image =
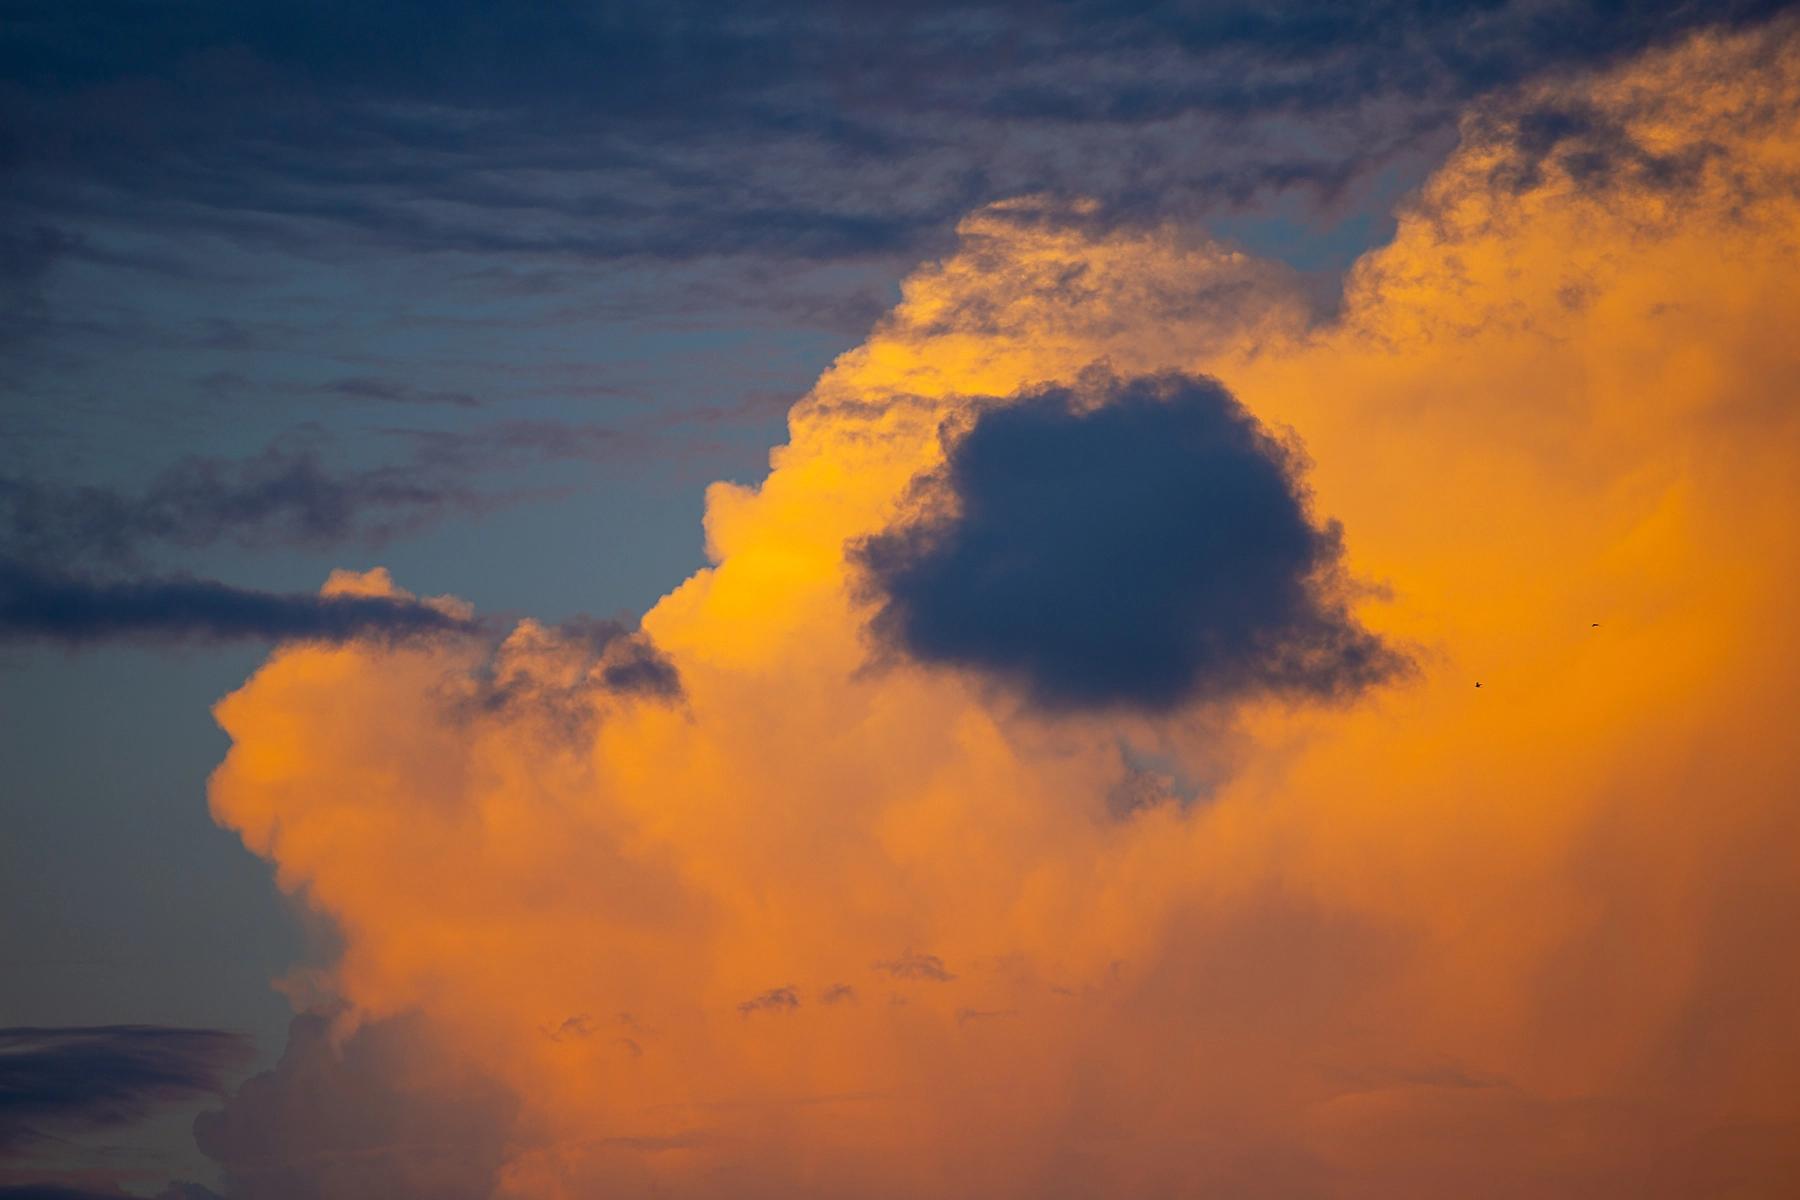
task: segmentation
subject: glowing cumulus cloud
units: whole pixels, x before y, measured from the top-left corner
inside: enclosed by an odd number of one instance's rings
[[[255,1081],[199,1134],[246,1195],[302,1170],[327,1194],[764,1197],[1770,1197],[1800,1193],[1800,739],[1793,736],[1800,577],[1800,41],[1786,24],[1750,37],[1706,36],[1594,79],[1541,86],[1469,116],[1462,145],[1403,216],[1396,241],[1356,264],[1337,319],[1311,325],[1297,279],[1189,229],[1104,226],[1083,206],[1023,200],[971,214],[957,254],[910,277],[901,303],[798,404],[762,487],[715,484],[706,497],[710,567],[672,591],[633,634],[519,626],[497,652],[470,637],[282,649],[216,712],[235,744],[211,783],[213,813],[342,933],[342,959],[307,986],[340,1006],[316,1053],[352,1065],[376,1038],[389,1107],[441,1114],[365,1153],[306,1155],[303,1130],[251,1145],[257,1109],[322,1122],[272,1098],[301,1075]],[[1173,437],[1250,490],[1209,493],[1149,451]],[[1146,692],[1120,662],[1160,663],[1185,655]],[[1212,624],[1167,628],[1163,600]]]

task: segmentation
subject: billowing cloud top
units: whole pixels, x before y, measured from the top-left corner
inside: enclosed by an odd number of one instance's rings
[[[796,407],[765,484],[708,491],[710,566],[663,598],[642,625],[680,687],[591,687],[608,652],[527,622],[493,657],[467,639],[284,647],[216,712],[235,745],[211,783],[213,813],[343,931],[342,960],[288,986],[332,1019],[344,1066],[309,1074],[320,1034],[205,1127],[234,1194],[429,1195],[455,1163],[471,1194],[542,1198],[657,1191],[699,1197],[1666,1197],[1789,1194],[1800,1187],[1796,929],[1800,922],[1800,768],[1789,729],[1800,642],[1788,612],[1800,576],[1797,373],[1800,44],[1786,24],[1749,36],[1708,35],[1600,76],[1539,87],[1471,114],[1461,147],[1404,216],[1396,242],[1357,264],[1338,321],[1314,328],[1289,274],[1174,225],[1117,227],[1077,203],[1019,200],[970,215],[957,253],[914,274],[899,306]],[[342,1079],[408,1111],[379,1146],[348,1137],[327,1103],[284,1105],[284,1087],[327,1098]],[[1377,645],[1409,647],[1412,675],[1357,669]],[[1153,698],[1146,704],[1020,704],[1026,700]]]

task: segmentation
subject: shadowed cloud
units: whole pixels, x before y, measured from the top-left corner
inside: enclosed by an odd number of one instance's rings
[[[768,990],[737,1005],[738,1011],[746,1016],[759,1011],[778,1012],[790,1012],[801,1006],[797,990],[793,987],[787,986]]]
[[[919,251],[970,207],[1021,192],[1070,189],[1098,195],[1122,212],[1196,210],[1294,186],[1328,197],[1432,130],[1450,127],[1467,98],[1553,69],[1598,65],[1708,23],[1744,23],[1784,7],[1766,0],[1698,5],[1679,3],[1311,4],[972,4],[866,12],[803,0],[761,7],[753,20],[722,3],[588,5],[546,2],[508,13],[469,3],[366,5],[351,13],[295,5],[22,5],[0,40],[0,74],[18,85],[5,125],[28,205],[47,214],[123,213],[164,228],[222,216],[255,235],[313,243],[321,221],[392,246],[554,255],[589,260],[686,260],[715,255],[830,260]],[[1225,130],[1258,121],[1265,137],[1196,138],[1196,124]],[[1047,137],[1079,153],[1045,154]]]
[[[0,1200],[135,1200],[138,1194],[126,1191],[116,1185],[102,1190],[80,1185],[46,1182],[36,1182],[21,1184],[0,1186]],[[225,1200],[218,1193],[200,1184],[184,1181],[174,1181],[163,1188],[150,1200]]]
[[[221,1090],[223,1074],[249,1056],[250,1044],[243,1035],[219,1030],[174,1028],[140,1025],[0,1029],[0,1154],[13,1152],[41,1138],[85,1130],[116,1128],[136,1123],[164,1105]]]
[[[1340,531],[1311,523],[1298,475],[1297,452],[1266,432],[1220,384],[1208,379],[1171,373],[1127,382],[1105,380],[1074,389],[1050,387],[983,411],[950,444],[943,470],[919,482],[926,514],[860,543],[851,552],[866,572],[865,588],[880,604],[870,626],[880,641],[923,662],[989,671],[1017,684],[1042,708],[1063,710],[1120,705],[1153,711],[1271,691],[1331,698],[1359,691],[1402,670],[1403,659],[1351,619],[1342,598]]]
[[[240,459],[190,454],[162,470],[139,490],[0,476],[0,544],[7,554],[66,565],[71,561],[138,563],[148,548],[202,549],[223,543],[251,551],[283,546],[321,550],[352,542],[374,547],[419,531],[451,513],[474,517],[558,489],[545,487],[495,492],[471,487],[470,479],[480,474],[574,460],[604,461],[644,447],[645,438],[603,426],[516,420],[456,431],[385,428],[380,433],[408,447],[400,461],[360,467],[343,464],[335,439],[313,426],[290,430],[253,455]]]
[[[496,502],[446,477],[446,472],[410,464],[338,471],[327,465],[322,439],[301,435],[280,439],[249,459],[191,456],[163,470],[137,495],[113,487],[61,485],[0,477],[0,533],[14,554],[63,562],[73,559],[133,561],[148,544],[190,549],[226,542],[247,549],[283,545],[323,548],[354,540],[374,544],[419,528],[449,510],[480,511]]]
[[[232,1200],[317,1196],[343,1200],[428,1196],[450,1199],[488,1197],[506,1148],[506,1130],[517,1104],[500,1086],[422,1048],[424,1032],[416,1017],[399,1017],[366,1024],[338,1044],[331,1035],[329,1019],[303,1014],[292,1022],[287,1046],[276,1066],[249,1079],[216,1111],[202,1113],[194,1123],[199,1149],[220,1164]]]
[[[577,740],[590,734],[597,715],[596,702],[606,695],[675,702],[682,698],[682,681],[674,664],[648,637],[626,620],[593,618],[582,613],[552,627],[529,620],[521,623],[499,647],[477,678],[477,687],[459,713],[465,720],[483,717],[535,718],[558,730],[565,739]]]
[[[936,955],[918,953],[910,950],[894,959],[874,961],[870,964],[872,969],[882,972],[895,979],[938,982],[950,982],[958,977],[946,969],[942,959]]]
[[[209,580],[177,575],[126,580],[98,580],[0,559],[0,641],[43,640],[73,645],[110,640],[146,642],[194,642],[314,640],[339,641],[362,636],[402,637],[425,634],[473,632],[480,627],[473,620],[405,596],[285,593],[240,588]]]

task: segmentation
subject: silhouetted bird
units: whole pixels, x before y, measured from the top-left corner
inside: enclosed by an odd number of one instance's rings
[[[1482,685],[1478,682],[1476,682],[1474,686],[1479,689]]]

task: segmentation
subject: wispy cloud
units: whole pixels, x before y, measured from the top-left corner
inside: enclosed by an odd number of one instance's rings
[[[163,1105],[221,1091],[226,1073],[249,1057],[251,1046],[244,1036],[226,1031],[135,1025],[54,1028],[20,1027],[0,1029],[0,1154],[11,1154],[44,1137],[94,1129],[118,1128],[140,1121]]]
[[[378,545],[454,511],[473,514],[498,503],[434,464],[409,462],[362,468],[332,466],[327,455],[336,447],[321,434],[300,432],[277,440],[258,454],[242,459],[190,456],[163,470],[139,491],[109,486],[61,484],[22,478],[0,478],[0,542],[11,555],[34,560],[136,563],[153,549],[198,549],[222,543],[246,549],[294,546],[320,550],[349,542]]]
[[[1183,5],[995,3],[865,15],[805,1],[759,8],[756,20],[718,3],[608,7],[604,16],[572,2],[504,15],[474,3],[376,5],[357,13],[354,33],[312,11],[201,4],[172,12],[124,4],[30,5],[0,46],[0,68],[22,82],[10,122],[21,194],[42,212],[126,211],[150,225],[200,224],[315,245],[329,226],[392,246],[558,256],[597,261],[748,256],[828,260],[917,253],[972,206],[1023,191],[1079,189],[1121,212],[1202,208],[1294,186],[1326,196],[1430,130],[1450,127],[1469,96],[1560,67],[1598,64],[1705,23],[1749,21],[1781,6],[1762,0],[1704,5],[1502,4],[1481,9],[1388,2],[1340,11],[1229,2]]]
[[[943,982],[953,981],[958,977],[947,970],[942,959],[936,955],[919,953],[909,950],[894,959],[873,961],[870,965],[872,969],[882,972],[893,978],[918,981]]]
[[[475,631],[481,627],[471,618],[404,596],[272,592],[235,587],[210,580],[177,575],[102,581],[14,561],[0,561],[0,641],[47,641],[73,645],[102,641],[153,643],[310,640],[337,641],[364,636],[392,638]]]
[[[801,1006],[797,988],[785,986],[768,990],[737,1005],[738,1011],[747,1016],[756,1012],[790,1012]]]
[[[507,474],[562,461],[625,465],[652,448],[661,459],[704,458],[722,451],[721,443],[657,419],[652,430],[541,418],[500,420],[452,429],[387,426],[372,431],[401,450],[392,460],[367,466],[347,463],[338,441],[314,425],[291,430],[248,458],[188,455],[159,472],[141,488],[48,481],[24,475],[0,476],[0,555],[54,563],[141,565],[170,550],[199,550],[218,545],[254,551],[285,547],[322,551],[348,544],[377,548],[452,515],[468,517],[569,490],[544,480],[504,487]],[[503,486],[484,488],[477,481],[499,477]]]

